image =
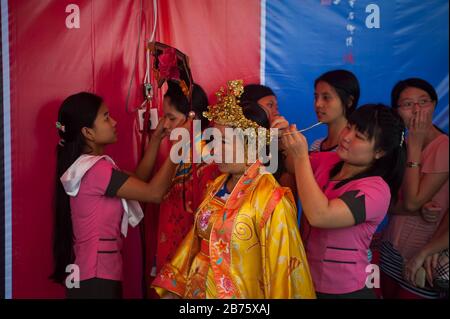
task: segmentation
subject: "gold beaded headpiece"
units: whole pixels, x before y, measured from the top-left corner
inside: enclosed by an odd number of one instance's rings
[[[243,80],[227,81],[227,92],[222,86],[217,93],[216,91],[217,103],[214,105],[208,105],[208,112],[203,112],[203,116],[209,120],[221,125],[228,126],[245,130],[251,128],[257,136],[259,128],[264,129],[266,133],[266,143],[270,144],[270,130],[259,125],[255,122],[246,118],[243,113],[239,98],[242,94],[244,90]]]

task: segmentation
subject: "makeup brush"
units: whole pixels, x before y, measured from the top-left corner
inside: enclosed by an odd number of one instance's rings
[[[315,123],[315,124],[303,129],[301,129],[297,131],[296,132],[299,132],[301,133],[309,130],[313,128],[322,124],[323,124],[323,123],[319,121],[320,122]],[[295,133],[295,132],[287,132],[288,133],[283,133],[282,136],[285,135],[289,135]]]

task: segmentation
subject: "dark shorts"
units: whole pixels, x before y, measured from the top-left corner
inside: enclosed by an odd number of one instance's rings
[[[67,299],[122,299],[122,285],[121,281],[110,280],[98,278],[92,278],[84,281],[80,281],[80,288],[72,288],[70,289],[66,288],[66,295]]]

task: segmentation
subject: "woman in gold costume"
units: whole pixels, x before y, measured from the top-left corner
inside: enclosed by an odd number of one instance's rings
[[[221,133],[222,139],[219,144],[223,149],[223,155],[234,151],[232,163],[224,163],[223,159],[217,163],[222,175],[215,179],[208,187],[203,200],[196,212],[194,225],[177,250],[171,261],[165,264],[152,285],[162,298],[250,298],[254,299],[269,298],[316,298],[305,253],[297,225],[297,209],[290,190],[279,185],[272,175],[266,171],[259,160],[251,162],[247,159],[241,163],[237,159],[237,148],[244,145],[244,153],[248,155],[249,138],[237,139],[227,138],[226,129],[251,129],[258,139],[264,134],[263,138],[269,141],[267,132],[261,128],[269,128],[267,117],[256,104],[251,103],[241,107],[239,98],[243,91],[243,81],[229,81],[227,93],[222,89],[217,93],[218,101],[216,105],[209,106],[205,115]]]

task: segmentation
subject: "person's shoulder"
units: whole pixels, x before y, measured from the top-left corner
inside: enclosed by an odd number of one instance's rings
[[[449,137],[445,134],[440,134],[425,148],[422,154],[422,173],[433,173],[448,172],[449,162]]]
[[[331,151],[326,151],[328,152],[313,152],[309,155],[312,157],[317,157],[317,158],[322,160],[324,161],[326,160],[338,162],[340,159],[339,155],[335,152]]]
[[[320,151],[320,147],[322,142],[324,141],[325,137],[321,137],[323,138],[319,138],[314,141],[313,142],[310,146],[309,151],[312,152],[316,152]]]
[[[109,170],[116,167],[115,166],[111,161],[110,161],[103,157],[104,158],[99,159],[92,167],[91,169],[100,170],[104,170],[108,169]]]
[[[341,160],[339,156],[336,152],[312,152],[314,153],[310,153],[310,160],[314,171],[318,168],[328,168],[335,165],[336,164],[341,161]]]
[[[351,188],[359,189],[363,191],[372,191],[389,194],[390,196],[390,188],[386,181],[381,177],[379,176],[368,176],[370,177],[366,177],[354,180],[349,182]]]
[[[273,195],[274,190],[281,187],[280,185],[273,175],[267,172],[261,173],[258,179],[253,182],[256,183],[253,193],[255,195],[260,195],[264,197],[270,197],[272,193]]]
[[[253,195],[254,193],[253,199],[257,195],[267,199],[268,200],[274,197],[280,199],[285,196],[288,196],[294,202],[292,191],[289,187],[285,187],[279,184],[279,183],[273,175],[269,173],[264,173],[258,180]]]
[[[268,186],[270,185],[275,186],[279,185],[273,174],[272,174],[268,172],[262,172],[260,177],[258,178],[257,183],[257,187],[264,186]]]
[[[90,179],[95,178],[93,179],[105,177],[109,178],[112,173],[112,170],[116,168],[114,164],[105,158],[104,157],[97,160],[88,171],[85,176]]]
[[[449,148],[449,139],[448,135],[444,134],[440,134],[435,140],[436,147],[443,148]]]

